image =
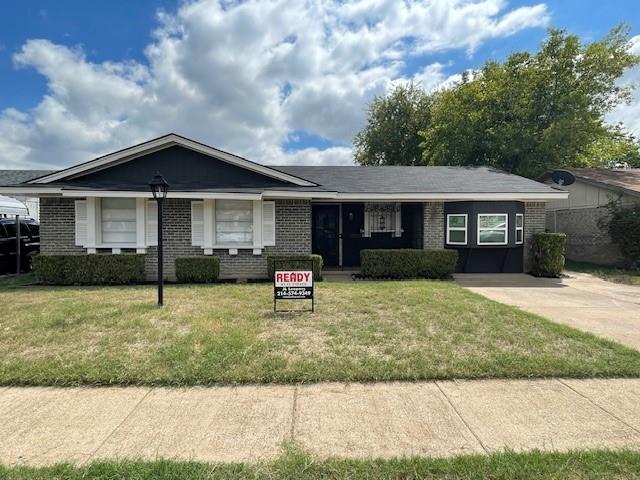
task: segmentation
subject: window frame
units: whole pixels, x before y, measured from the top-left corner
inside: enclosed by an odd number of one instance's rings
[[[509,241],[508,229],[509,227],[509,220],[508,222],[509,215],[506,213],[478,213],[477,216],[477,245],[482,246],[501,246],[508,245]],[[482,228],[480,218],[489,216],[501,216],[505,217],[505,226],[502,228]],[[504,231],[505,235],[505,239],[504,242],[481,242],[481,236],[480,234],[482,230],[497,231]]]
[[[446,241],[447,245],[468,245],[468,214],[464,213],[453,213],[451,214],[447,214],[446,219]],[[464,231],[465,238],[464,242],[455,242],[450,240],[450,231]],[[464,217],[465,221],[465,227],[450,227],[450,217]]]
[[[255,248],[256,240],[256,223],[254,208],[254,204],[252,200],[220,199],[218,199],[213,206],[213,248],[246,249],[251,249]],[[242,202],[247,202],[249,205],[249,210],[251,214],[251,221],[243,222],[251,225],[251,241],[243,243],[231,242],[218,242],[218,208],[220,203],[225,201]],[[223,219],[221,222],[225,222]]]
[[[101,197],[97,203],[96,201],[95,216],[95,224],[96,248],[136,248],[137,244],[137,234],[139,226],[138,224],[137,211],[138,208],[136,199],[132,197]],[[134,236],[133,241],[106,242],[104,239],[104,221],[103,217],[104,201],[106,199],[108,200],[113,198],[131,200],[133,200],[134,223],[135,227],[133,232]]]
[[[518,245],[522,245],[524,242],[524,214],[522,213],[516,213],[515,228],[515,244]],[[522,218],[522,226],[518,228],[518,217]],[[520,241],[518,241],[518,232],[521,232],[521,237]]]

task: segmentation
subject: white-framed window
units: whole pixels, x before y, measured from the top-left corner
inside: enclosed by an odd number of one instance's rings
[[[136,198],[102,198],[100,204],[100,243],[105,245],[112,244],[130,244],[135,245],[137,240],[136,217]]]
[[[467,245],[468,214],[447,214],[447,229],[446,240],[449,245]]]
[[[477,245],[504,245],[508,244],[508,214],[478,214],[478,230]]]
[[[215,242],[217,245],[238,246],[252,246],[254,233],[253,224],[253,202],[249,200],[217,200],[215,203]]]
[[[515,243],[518,244],[523,244],[524,234],[524,214],[522,214],[518,213],[517,215],[516,213],[515,238]]]

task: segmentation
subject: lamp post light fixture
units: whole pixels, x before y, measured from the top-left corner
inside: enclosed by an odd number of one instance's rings
[[[164,284],[163,271],[163,235],[162,237],[163,225],[162,221],[163,215],[163,202],[167,195],[169,185],[165,178],[158,172],[149,183],[149,186],[153,196],[157,203],[157,213],[158,217],[157,221],[158,231],[157,235],[158,253],[157,271],[158,279],[158,305],[163,306],[163,288]]]

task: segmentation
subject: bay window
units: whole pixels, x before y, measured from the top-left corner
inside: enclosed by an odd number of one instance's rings
[[[447,214],[447,244],[454,245],[467,245],[467,221],[468,219],[467,214]]]
[[[219,245],[232,246],[253,246],[253,202],[249,200],[217,200],[215,203],[215,243]]]
[[[524,215],[522,214],[516,214],[515,238],[515,243],[518,244],[523,244],[524,230]]]
[[[478,232],[477,245],[506,245],[508,242],[508,214],[478,214]]]

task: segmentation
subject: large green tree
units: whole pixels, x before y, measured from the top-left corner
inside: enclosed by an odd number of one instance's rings
[[[365,128],[357,134],[354,141],[356,162],[362,165],[386,165],[390,164],[407,165],[422,164],[422,150],[420,146],[422,139],[418,132],[428,128],[430,115],[430,97],[420,88],[413,83],[397,85],[388,95],[375,98],[369,106],[367,124]]]
[[[465,73],[461,81],[449,88],[429,95],[413,85],[398,87],[385,97],[376,98],[369,108],[367,125],[355,138],[355,162],[366,165],[390,164],[471,165],[487,165],[534,178],[548,169],[573,166],[602,166],[615,164],[615,155],[624,155],[627,163],[635,163],[637,142],[619,127],[613,127],[605,122],[604,115],[620,104],[630,100],[631,86],[620,84],[619,80],[627,69],[638,64],[640,58],[630,53],[629,29],[623,25],[614,29],[602,40],[585,44],[576,36],[553,28],[537,53],[520,52],[512,54],[505,62],[487,62],[480,70]]]
[[[456,165],[489,165],[533,178],[548,169],[584,164],[590,149],[600,142],[624,141],[604,120],[605,114],[621,103],[630,100],[631,87],[620,85],[618,81],[627,68],[638,64],[639,58],[629,52],[628,28],[621,26],[614,29],[603,40],[583,45],[578,37],[561,30],[550,30],[548,37],[536,54],[514,53],[503,63],[489,62],[478,72],[467,75],[451,89],[440,93],[432,108],[430,126],[421,132],[423,156],[427,164]]]

